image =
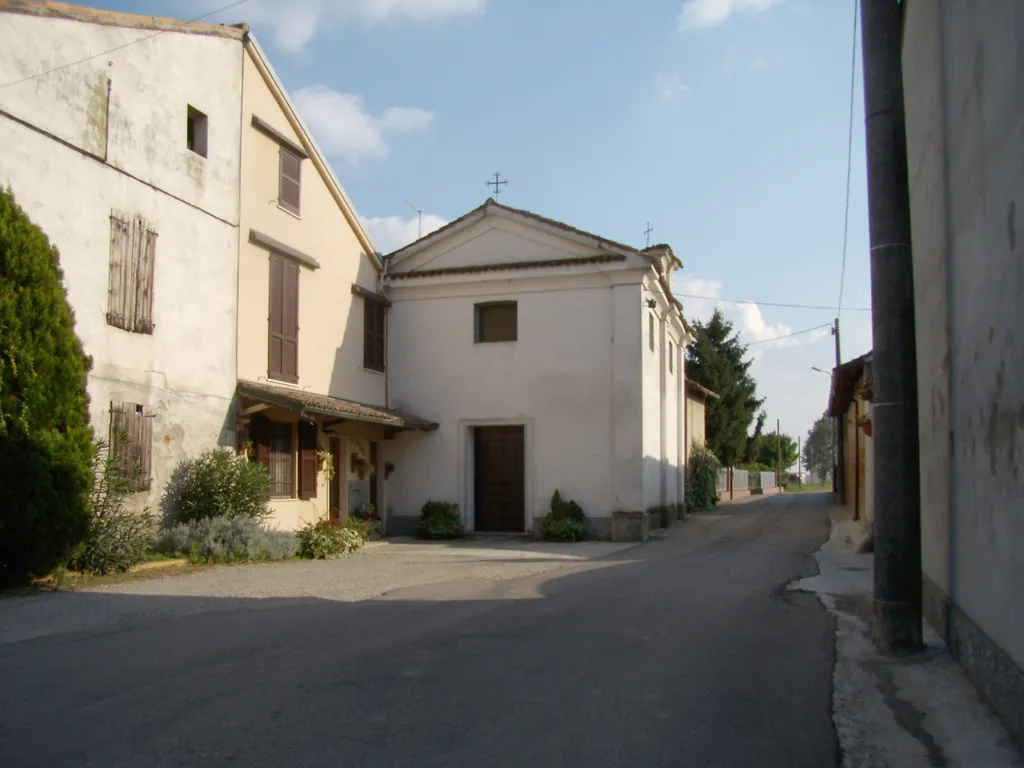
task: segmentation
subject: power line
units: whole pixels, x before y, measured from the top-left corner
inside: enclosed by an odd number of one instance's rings
[[[697,299],[734,304],[755,304],[761,306],[766,306],[801,309],[816,310],[825,310],[830,311],[836,308],[832,306],[797,304],[748,300],[738,300],[719,297],[680,293],[673,293],[677,297]],[[856,311],[871,312],[870,308],[862,307],[848,307],[846,311]]]
[[[0,84],[0,89],[16,85],[63,70],[129,47],[136,44],[146,41],[173,30],[169,29],[163,29],[151,34],[147,35],[120,45],[74,61],[69,62],[47,70],[35,73],[11,82]],[[188,20],[186,23],[196,22],[239,6],[250,0],[236,0],[235,2]]]
[[[827,323],[825,324],[779,336],[771,338],[746,343],[746,346],[751,346],[766,343],[796,336],[831,327],[831,323]]]
[[[836,311],[837,319],[842,309],[845,278],[845,272],[847,256],[850,195],[852,164],[852,145],[854,118],[855,77],[856,67],[857,37],[857,27],[859,0],[853,0],[854,9],[853,30],[853,39],[851,61],[850,96],[848,139],[848,155],[846,185],[846,193],[844,219],[844,228],[841,275],[839,295]]]

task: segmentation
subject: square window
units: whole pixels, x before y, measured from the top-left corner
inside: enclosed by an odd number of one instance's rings
[[[517,323],[517,302],[497,302],[475,305],[475,342],[480,343],[517,341],[518,328]]]
[[[208,154],[208,116],[191,106],[187,107],[187,146],[189,150],[205,158]]]

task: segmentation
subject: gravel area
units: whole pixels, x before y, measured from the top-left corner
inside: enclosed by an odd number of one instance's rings
[[[606,557],[637,545],[602,542],[560,544],[508,539],[429,542],[401,539],[372,543],[356,554],[336,561],[299,561],[241,566],[219,566],[199,573],[25,597],[0,599],[0,646],[46,636],[103,629],[110,625],[217,611],[270,609],[285,600],[307,599],[353,602],[374,598],[399,590],[450,582],[484,582],[520,578]]]

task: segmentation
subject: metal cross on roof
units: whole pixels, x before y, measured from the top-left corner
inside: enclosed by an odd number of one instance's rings
[[[646,246],[649,247],[650,245],[650,234],[654,231],[652,226],[648,221],[647,226],[644,232],[646,237]]]
[[[501,188],[509,182],[500,178],[500,175],[497,171],[494,175],[494,180],[486,182],[486,185],[490,187],[494,186],[494,198],[497,199],[501,192]]]

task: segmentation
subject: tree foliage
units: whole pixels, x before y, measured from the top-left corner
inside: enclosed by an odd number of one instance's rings
[[[718,472],[721,466],[716,456],[708,449],[694,440],[691,450],[685,491],[688,512],[697,512],[709,510],[718,503],[717,482]]]
[[[57,250],[17,204],[9,191],[0,190],[0,584],[15,584],[46,573],[66,561],[74,548],[86,537],[89,529],[89,495],[92,484],[93,436],[88,416],[87,373],[91,365],[74,330],[74,316],[66,296]]]
[[[826,412],[817,420],[809,431],[803,447],[803,464],[806,469],[824,479],[830,477],[833,469],[833,445],[834,423],[833,418]]]
[[[752,449],[748,456],[748,462],[752,464],[758,464],[770,467],[772,471],[779,470],[784,479],[789,468],[797,462],[798,458],[797,442],[784,432],[780,437],[775,431],[767,434],[761,434],[754,440]],[[781,443],[781,467],[779,463],[779,447]]]
[[[765,400],[756,397],[756,384],[749,372],[752,360],[746,358],[746,346],[740,343],[731,323],[717,309],[707,323],[695,322],[696,339],[687,346],[686,374],[689,378],[719,395],[720,399],[709,399],[706,405],[707,446],[724,465],[729,466],[739,463],[745,458],[749,426]]]

